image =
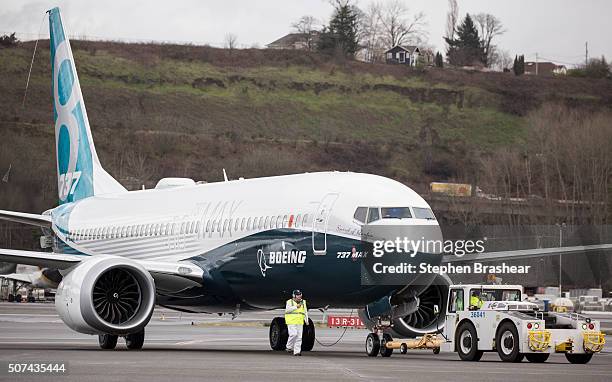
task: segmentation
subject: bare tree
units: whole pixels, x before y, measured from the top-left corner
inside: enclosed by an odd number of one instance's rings
[[[490,62],[490,67],[495,68],[501,71],[503,71],[507,69],[511,69],[513,64],[513,59],[508,51],[499,49],[497,46],[493,45],[489,48],[491,49]]]
[[[291,25],[294,31],[305,36],[308,50],[314,50],[314,35],[318,32],[319,24],[318,20],[314,17],[309,15],[305,15]]]
[[[480,34],[484,50],[485,65],[490,68],[491,64],[491,57],[495,50],[492,42],[495,37],[501,35],[506,32],[501,21],[501,20],[493,15],[485,13],[480,13],[474,16],[475,21],[480,30]]]
[[[453,40],[456,30],[456,26],[458,22],[459,12],[459,8],[456,0],[449,0],[449,10],[446,17],[446,33],[445,37],[450,40]]]
[[[374,1],[369,3],[363,12],[361,22],[361,40],[366,50],[365,58],[367,62],[375,62],[381,59],[385,48],[382,36],[382,3]]]
[[[231,51],[237,48],[238,41],[238,37],[234,34],[232,33],[228,33],[225,35],[224,42],[224,46],[225,48],[230,50]]]
[[[397,45],[401,45],[409,43],[417,44],[426,39],[427,35],[425,30],[426,22],[424,12],[419,12],[411,15],[408,8],[405,3],[399,0],[393,0],[385,4],[382,13],[382,24],[383,38],[387,47],[390,48]]]

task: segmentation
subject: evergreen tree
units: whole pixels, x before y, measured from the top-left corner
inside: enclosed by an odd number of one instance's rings
[[[513,68],[512,68],[515,75],[519,75],[518,60],[518,55],[515,55],[515,58],[513,64]]]
[[[457,29],[456,38],[445,38],[448,45],[447,56],[448,62],[453,65],[461,66],[472,65],[476,63],[484,63],[484,59],[485,55],[481,40],[477,29],[470,15],[467,14],[462,23]]]
[[[513,71],[516,76],[524,74],[525,70],[525,66],[524,55],[519,55],[521,56],[516,55],[515,58],[513,66]]]
[[[442,68],[444,64],[443,61],[443,57],[441,53],[439,52],[437,52],[435,58],[435,66],[441,68]]]
[[[358,10],[348,1],[338,1],[335,5],[334,12],[330,21],[329,26],[324,29],[320,37],[319,46],[319,50],[329,53],[340,51],[347,57],[354,57],[359,45],[358,36]]]

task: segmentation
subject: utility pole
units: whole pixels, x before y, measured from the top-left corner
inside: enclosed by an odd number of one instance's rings
[[[559,297],[563,297],[562,288],[562,254],[560,251],[559,256]],[[564,222],[560,224],[556,222],[556,225],[559,229],[559,247],[560,249],[563,245],[563,230],[567,224]]]
[[[589,41],[585,42],[585,67],[588,66],[588,42]]]
[[[535,74],[538,75],[538,53],[536,52],[535,58],[536,56],[535,69]]]

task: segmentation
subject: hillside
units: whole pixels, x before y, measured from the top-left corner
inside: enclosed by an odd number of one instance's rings
[[[412,70],[396,66],[342,61],[297,51],[227,50],[206,47],[73,41],[73,49],[93,133],[101,161],[107,170],[130,188],[151,187],[163,176],[184,176],[206,181],[222,180],[222,167],[234,178],[334,169],[371,172],[393,177],[423,192],[431,180],[474,181],[483,171],[480,159],[490,157],[503,148],[513,150],[529,141],[528,118],[549,102],[590,113],[609,110],[612,104],[612,81],[569,78],[516,77],[508,73],[478,73],[447,69]],[[21,103],[34,44],[25,43],[16,48],[0,49],[0,176],[12,165],[9,183],[0,183],[0,208],[40,212],[56,203],[54,141],[50,87],[49,41],[39,43],[25,106]]]

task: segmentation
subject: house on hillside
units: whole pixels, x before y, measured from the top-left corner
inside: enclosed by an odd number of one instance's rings
[[[291,33],[284,36],[266,45],[268,49],[284,49],[307,50],[312,50],[316,49],[318,42],[320,38],[320,32],[316,31],[311,32],[313,33]]]
[[[525,62],[525,74],[546,76],[563,75],[567,75],[567,68],[563,65],[558,65],[554,63],[550,62]]]
[[[413,67],[417,65],[417,63],[422,63],[426,65],[433,62],[433,57],[429,57],[428,55],[421,53],[421,49],[416,46],[403,46],[397,45],[390,49],[385,52],[385,57],[386,63],[391,64],[399,64],[411,66]]]

